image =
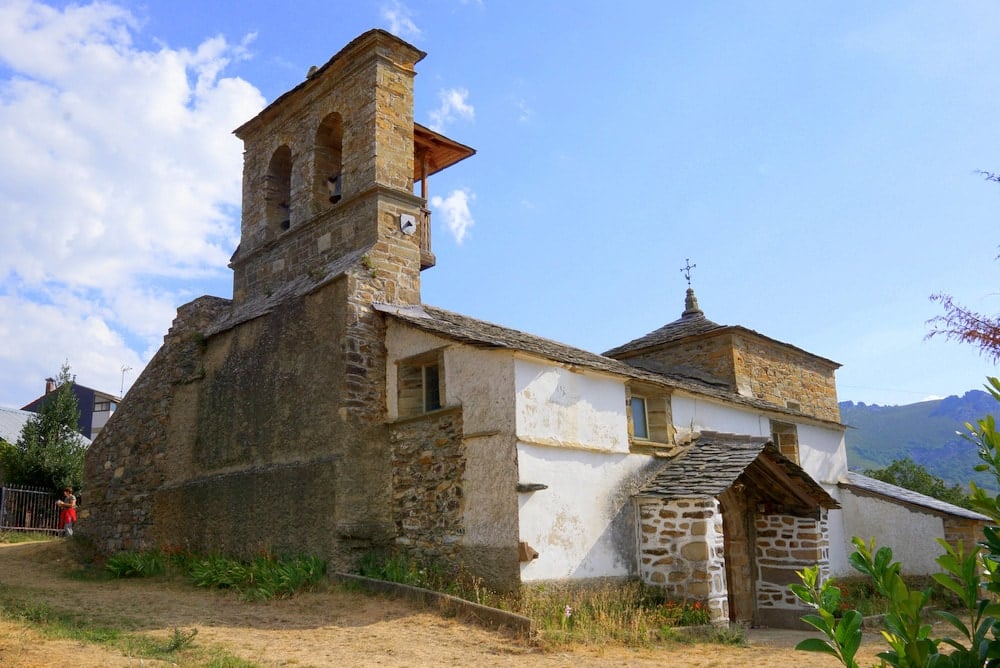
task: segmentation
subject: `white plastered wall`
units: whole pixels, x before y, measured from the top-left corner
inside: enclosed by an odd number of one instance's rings
[[[596,374],[572,371],[551,363],[519,358],[515,362],[516,403],[519,483],[547,485],[545,489],[519,494],[519,537],[539,553],[538,558],[521,564],[521,577],[524,582],[555,579],[627,576],[637,572],[635,511],[631,500],[653,458],[629,453],[624,379]]]
[[[935,539],[944,537],[943,520],[938,516],[923,512],[876,497],[855,493],[848,489],[841,488],[840,499],[844,521],[844,550],[847,555],[854,549],[850,542],[852,537],[856,536],[866,541],[876,537],[877,547],[886,546],[892,548],[894,561],[903,562],[903,575],[924,575],[940,572],[934,560],[944,552]],[[836,577],[841,577],[858,575],[844,559],[845,563],[836,567],[831,563],[832,574]]]

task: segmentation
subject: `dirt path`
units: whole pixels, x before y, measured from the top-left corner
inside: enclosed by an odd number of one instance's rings
[[[444,618],[410,603],[336,589],[301,595],[291,600],[248,604],[224,593],[196,589],[184,583],[159,580],[81,581],[65,577],[74,564],[65,540],[41,543],[0,544],[0,587],[21,599],[59,611],[72,610],[98,622],[166,639],[174,629],[199,629],[195,642],[204,647],[217,646],[262,666],[338,666],[477,666],[560,666],[578,668],[613,666],[700,668],[735,666],[752,668],[839,665],[829,657],[793,651],[792,646],[806,635],[790,632],[753,632],[749,648],[695,644],[648,651],[611,647],[545,651],[523,641]],[[71,666],[77,667],[140,666],[140,661],[118,650],[76,642],[47,640],[24,626],[0,619],[0,667]],[[860,665],[871,665],[880,646],[873,636]],[[160,665],[147,660],[142,665]]]

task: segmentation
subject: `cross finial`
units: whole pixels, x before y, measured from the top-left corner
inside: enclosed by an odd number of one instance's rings
[[[697,264],[691,264],[689,258],[685,258],[686,263],[684,267],[679,270],[684,273],[689,289],[691,286],[691,270],[696,268]]]

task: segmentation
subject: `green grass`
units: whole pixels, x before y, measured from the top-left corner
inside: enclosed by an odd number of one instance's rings
[[[439,564],[420,562],[400,554],[378,555],[371,553],[361,560],[359,575],[426,588],[525,616],[533,620],[541,644],[551,646],[575,644],[597,645],[610,643],[634,647],[650,647],[672,642],[713,642],[738,645],[746,642],[745,630],[740,627],[711,626],[708,610],[699,602],[666,600],[661,589],[635,581],[610,581],[591,585],[554,584],[521,587],[517,592],[499,593],[484,587],[481,580],[471,576],[460,568],[449,568]]]
[[[40,542],[53,540],[57,538],[53,533],[37,531],[32,532],[24,531],[0,531],[0,543],[8,543],[13,544],[31,542]]]

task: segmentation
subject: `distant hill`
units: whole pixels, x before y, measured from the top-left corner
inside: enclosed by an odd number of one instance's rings
[[[950,484],[958,484],[966,488],[970,479],[990,490],[998,490],[997,480],[987,473],[974,473],[973,467],[980,463],[975,446],[955,432],[965,433],[964,423],[972,423],[988,414],[1000,416],[1000,404],[984,391],[972,390],[961,397],[951,396],[944,399],[899,406],[884,406],[847,401],[839,403],[842,422],[849,426],[845,436],[850,470],[858,472],[871,468],[881,468],[896,460],[907,456]]]

